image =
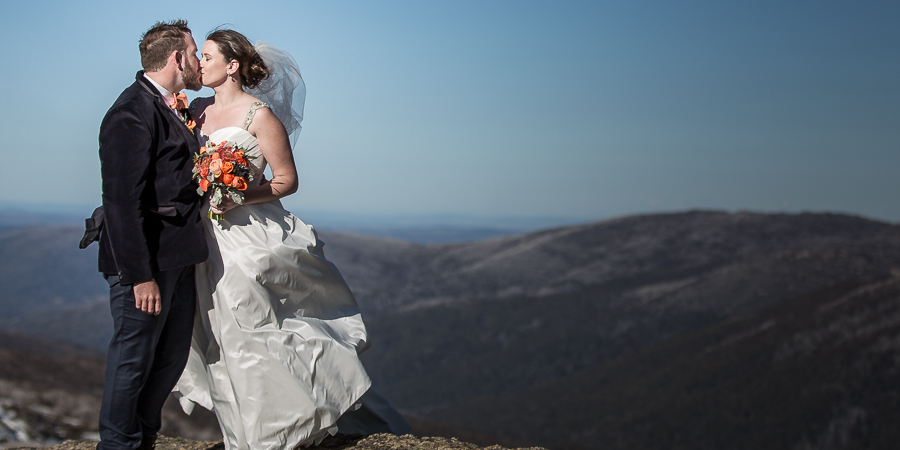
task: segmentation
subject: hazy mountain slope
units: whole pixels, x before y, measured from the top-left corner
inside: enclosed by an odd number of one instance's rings
[[[112,328],[108,307],[108,286],[97,269],[97,243],[83,250],[77,248],[84,229],[76,226],[53,226],[41,225],[0,230],[0,328],[55,339],[59,339],[103,350],[108,343]],[[363,298],[368,290],[375,288],[373,281],[381,279],[381,273],[401,272],[407,253],[422,246],[397,241],[336,233],[334,238],[342,243],[342,273],[350,274],[359,281],[354,288]],[[326,252],[332,253],[332,235],[325,233],[322,238],[326,243]]]
[[[720,436],[708,448],[760,448],[765,439],[749,439],[745,427],[716,423],[719,411],[693,399],[694,409],[674,412],[668,421],[656,418],[671,406],[648,400],[642,428],[614,421],[630,409],[634,398],[625,398],[610,408],[593,408],[593,403],[611,404],[607,396],[632,383],[637,396],[654,385],[659,397],[678,394],[691,386],[664,384],[688,368],[705,367],[709,362],[666,357],[694,333],[730,326],[761,311],[780,311],[806,299],[841,294],[841,286],[867,285],[870,280],[896,276],[899,268],[898,227],[845,216],[821,215],[780,216],[738,215],[727,217],[703,213],[686,216],[708,216],[720,227],[705,227],[710,239],[684,232],[681,237],[655,238],[603,258],[616,259],[630,267],[622,276],[567,294],[456,301],[368,319],[374,348],[364,358],[381,390],[413,414],[447,425],[504,433],[511,438],[530,440],[552,448],[574,446],[574,442],[603,442],[617,448],[667,448],[671,433],[681,436],[677,425],[693,415],[703,424],[695,433]],[[758,434],[768,439],[775,433],[788,433],[783,448],[803,448],[800,439],[808,439],[812,448],[828,448],[827,439],[845,439],[838,428],[846,418],[831,411],[849,408],[826,396],[836,380],[815,377],[805,386],[804,371],[818,371],[816,364],[844,365],[825,350],[818,361],[797,361],[793,372],[773,374],[751,363],[682,384],[700,386],[730,380],[731,395],[747,415],[769,417],[771,408],[792,388],[805,392],[808,397],[774,424],[757,421],[754,426],[774,430]],[[607,382],[600,382],[596,371],[645,351],[651,354],[643,363],[644,377],[633,370]],[[875,369],[846,383],[857,388],[856,396],[880,394],[870,389],[892,376],[894,369]],[[773,387],[780,377],[788,377],[774,394],[762,396],[754,379],[773,377]],[[675,226],[684,216],[638,217],[645,222],[657,219],[670,230],[689,231]],[[811,427],[806,435],[791,434],[792,427]],[[886,290],[876,302],[895,302]],[[658,364],[662,379],[647,378]],[[694,441],[687,435],[681,448],[692,448]],[[789,329],[794,319],[782,317],[779,322]],[[887,400],[897,410],[899,396]],[[740,219],[734,223],[721,225],[721,219]],[[812,413],[790,416],[805,407]],[[597,428],[603,420],[613,420],[608,426]],[[729,394],[717,391],[705,395],[715,396]],[[742,446],[745,439],[757,444]],[[668,264],[655,264],[668,257]]]
[[[382,309],[373,299],[380,295],[385,289],[397,290],[411,267],[429,256],[426,246],[395,240],[342,233],[319,232],[317,236],[325,243],[324,250],[326,258],[335,263],[357,298],[364,313],[373,314]]]
[[[623,449],[720,449],[895,448],[900,435],[900,386],[896,381],[900,368],[900,272],[887,277],[839,284],[735,320],[721,322],[556,380],[529,390],[484,397],[429,412],[430,419],[465,428],[505,430],[508,436],[540,442],[552,448],[565,448],[567,442],[592,442],[596,448]]]
[[[675,310],[658,313],[647,313],[618,306],[609,306],[597,300],[606,295],[614,295],[614,291],[595,290],[587,292],[538,298],[520,298],[456,305],[446,305],[366,320],[374,347],[362,357],[380,389],[408,411],[428,417],[428,412],[446,405],[483,395],[516,392],[534,387],[639,349],[663,339],[713,323],[719,316],[704,312]]]
[[[425,246],[398,241],[336,233],[321,233],[327,257],[339,267],[367,313],[375,315],[466,299],[487,299],[575,292],[591,287],[626,283],[647,285],[657,279],[670,283],[658,289],[672,289],[679,283],[702,283],[715,297],[693,298],[692,302],[718,302],[726,287],[711,284],[724,278],[767,279],[757,292],[737,291],[730,296],[733,309],[750,308],[785,297],[771,295],[812,289],[829,280],[849,277],[900,261],[900,227],[850,216],[819,214],[781,215],[743,213],[692,212],[688,213],[635,216],[473,243]],[[81,232],[77,227],[17,229],[0,234],[1,282],[0,313],[20,315],[60,304],[83,304],[105,298],[106,287],[96,271],[96,245],[82,251],[75,247]],[[772,268],[772,264],[804,266],[803,273],[784,278],[784,270]],[[718,274],[710,280],[681,275]]]
[[[36,335],[42,338],[71,343],[100,352],[105,352],[111,338],[113,329],[113,323],[107,297],[93,302],[81,305],[57,306],[52,307],[25,315],[0,319],[0,326],[9,331],[26,334]]]
[[[43,312],[54,308],[91,303],[108,295],[108,287],[97,271],[97,245],[84,250],[78,249],[78,243],[83,233],[83,228],[72,226],[37,226],[0,231],[0,316],[1,320],[36,312]]]
[[[721,301],[725,294],[732,310],[757,307],[815,287],[831,280],[851,277],[900,262],[900,227],[850,216],[821,214],[779,215],[743,213],[691,212],[630,217],[467,244],[395,247],[385,256],[395,263],[387,270],[359,270],[380,265],[379,248],[365,247],[354,251],[356,268],[346,262],[344,255],[350,252],[337,237],[325,254],[339,266],[370,314],[384,314],[464,299],[487,299],[575,292],[594,286],[625,283],[648,285],[657,280],[670,283],[658,289],[675,289],[679,283],[700,283],[688,301],[702,308]],[[757,291],[733,290],[714,283],[742,279],[759,285]],[[802,272],[788,268],[803,266]]]
[[[892,418],[885,407],[897,409],[899,396],[888,390],[880,405],[874,399],[896,371],[892,363],[894,291],[900,271],[900,227],[845,215],[691,212],[630,217],[468,244],[426,246],[336,233],[322,233],[326,254],[341,270],[364,309],[373,347],[362,356],[379,390],[401,408],[431,422],[562,448],[586,442],[602,442],[604,448],[766,448],[767,438],[778,448],[862,448],[885,437],[878,419],[859,429],[860,412]],[[70,311],[46,310],[16,323],[26,330],[54,329],[62,334],[77,333],[79,327],[97,327],[99,314],[108,315],[100,302]],[[865,337],[869,323],[883,323],[873,334],[886,350],[870,359],[852,359],[873,353]],[[829,347],[814,339],[837,330],[845,336],[843,343]],[[773,355],[789,341],[812,352],[788,353],[776,362]],[[821,308],[860,288],[838,307]],[[777,407],[784,398],[792,399],[790,407]],[[853,433],[862,433],[868,441],[854,440]],[[68,319],[69,332],[56,320]]]
[[[699,329],[848,280],[882,276],[900,266],[900,250],[897,227],[844,216],[820,215],[785,216],[694,214],[635,217],[647,236],[643,245],[621,243],[642,241],[636,233],[615,243],[627,249],[611,250],[598,258],[622,261],[608,272],[620,271],[620,277],[601,274],[605,281],[565,294],[521,296],[491,299],[461,300],[366,318],[374,346],[365,360],[386,391],[412,411],[427,411],[457,399],[490,392],[500,393],[537,385],[686,332]],[[684,223],[696,224],[704,216],[726,225],[706,226],[710,239],[690,234]],[[659,238],[657,228],[683,232],[684,236]],[[602,222],[593,231],[605,232]],[[758,242],[762,250],[755,249],[751,242]],[[654,228],[645,224],[658,220]],[[484,245],[503,244],[492,241]]]
[[[111,334],[111,320],[108,307],[108,286],[97,270],[97,244],[82,250],[77,247],[84,227],[42,225],[16,228],[0,231],[0,328],[38,336],[47,339],[57,339],[97,349],[105,348]]]

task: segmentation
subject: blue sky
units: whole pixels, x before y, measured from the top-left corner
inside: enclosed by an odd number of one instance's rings
[[[612,2],[506,1],[219,1],[213,2],[0,2],[3,69],[0,73],[0,122],[5,135],[6,189],[0,190],[0,203],[58,204],[90,207],[100,201],[97,131],[104,112],[139,71],[138,38],[156,20],[187,18],[201,47],[205,33],[222,24],[289,51],[300,64],[308,90],[304,128],[295,151],[301,183],[299,192],[284,201],[289,210],[379,216],[555,217],[561,220],[590,220],[632,213],[704,208],[769,211],[838,211],[900,222],[900,26],[900,2],[757,1],[753,2],[679,1]]]

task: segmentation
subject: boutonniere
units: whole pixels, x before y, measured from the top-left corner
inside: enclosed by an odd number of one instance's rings
[[[176,111],[180,119],[191,132],[193,132],[196,124],[192,117],[191,117],[187,98],[185,93],[181,92],[176,95],[173,103],[169,106]]]

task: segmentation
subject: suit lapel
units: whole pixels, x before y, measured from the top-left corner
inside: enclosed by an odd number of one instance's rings
[[[189,144],[189,147],[194,151],[199,151],[199,146],[195,146],[197,140],[195,135],[193,131],[189,130],[187,126],[181,120],[177,113],[172,113],[174,112],[169,106],[164,106],[164,108],[168,109],[169,114],[168,114],[170,122],[173,123],[173,126],[179,129]]]
[[[167,105],[157,89],[144,75],[144,71],[139,71],[136,77],[136,82],[147,91],[150,95],[156,99],[157,103],[167,109],[171,110],[171,108]]]
[[[148,92],[152,96],[156,99],[156,104],[161,115],[166,118],[173,128],[181,130],[182,135],[188,143],[192,153],[199,151],[199,146],[195,135],[180,119],[177,113],[167,104],[160,94],[156,87],[151,84],[146,78],[143,71],[139,71],[136,77],[136,82]]]

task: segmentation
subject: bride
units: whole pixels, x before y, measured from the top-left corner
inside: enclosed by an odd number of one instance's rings
[[[368,346],[366,330],[355,299],[336,267],[326,259],[315,231],[282,207],[279,199],[296,191],[298,182],[288,134],[299,130],[305,88],[292,57],[262,42],[255,47],[241,34],[231,30],[217,30],[209,35],[203,47],[200,68],[203,85],[213,88],[215,96],[195,100],[190,109],[204,144],[224,142],[242,147],[250,158],[252,177],[240,206],[227,197],[219,204],[209,204],[209,211],[225,216],[220,220],[204,220],[211,258],[196,267],[198,307],[189,362],[174,391],[188,414],[196,403],[216,413],[227,449],[282,449],[318,443],[329,434],[406,433],[410,426],[389,403],[369,388],[371,383],[357,355]],[[268,164],[272,178],[265,179],[262,172]]]

